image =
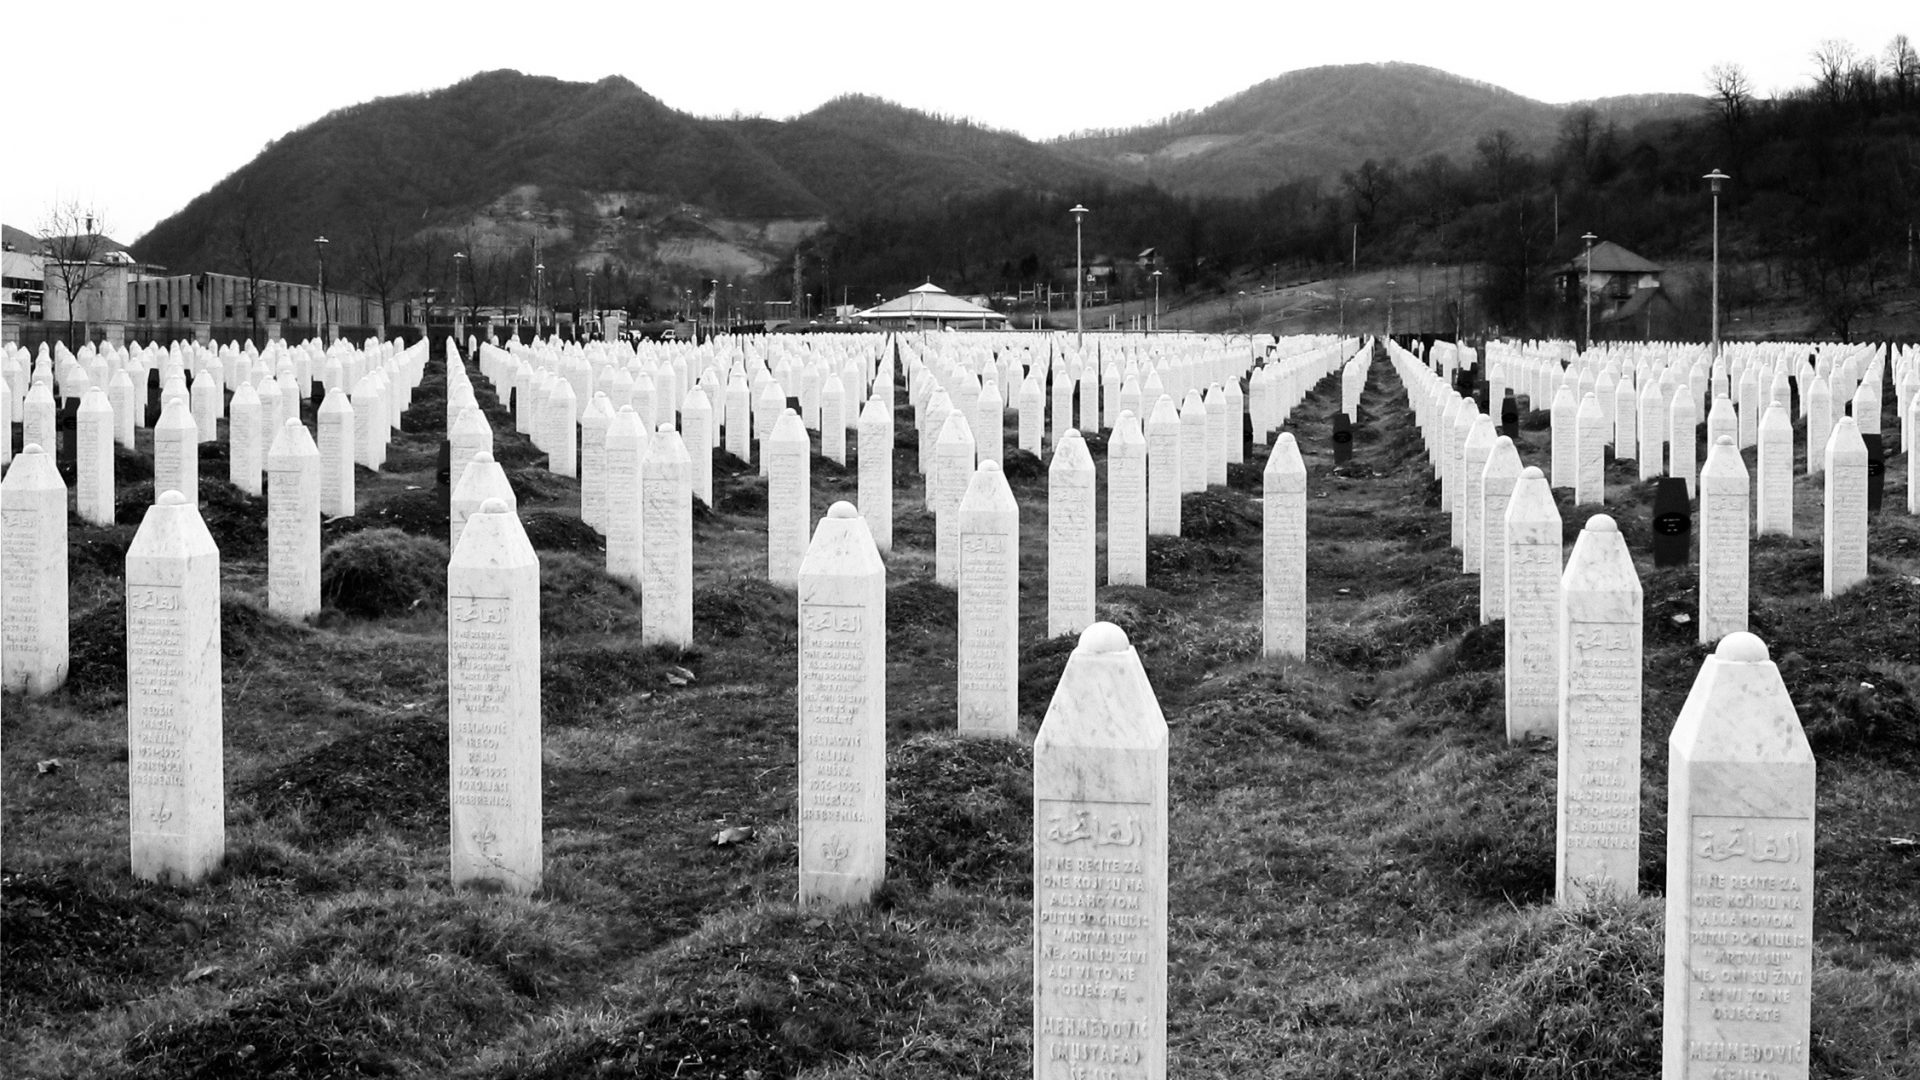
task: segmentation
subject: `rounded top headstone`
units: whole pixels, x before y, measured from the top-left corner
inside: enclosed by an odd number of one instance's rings
[[[1115,624],[1103,621],[1093,623],[1082,632],[1075,651],[1093,653],[1120,653],[1130,648],[1130,643],[1124,630]]]
[[[851,503],[843,500],[835,502],[828,511],[828,517],[835,519],[848,519],[860,517],[858,509]]]
[[[1723,661],[1748,663],[1767,662],[1770,658],[1768,647],[1759,637],[1750,632],[1736,631],[1725,636],[1718,645],[1715,656]]]
[[[494,459],[490,451],[485,450],[475,451],[472,460],[476,462],[487,463],[493,463]]]
[[[1604,514],[1597,514],[1586,521],[1585,528],[1588,531],[1606,533],[1618,533],[1619,529],[1617,524],[1611,516]]]
[[[161,494],[157,504],[164,506],[177,506],[184,505],[187,501],[183,493],[177,490],[167,490]]]
[[[21,451],[22,454],[43,454],[45,450],[37,443],[28,443]]]
[[[1544,472],[1537,466],[1527,466],[1520,472],[1520,478],[1526,480],[1533,480],[1544,479]]]
[[[1734,445],[1734,437],[1722,434],[1716,440],[1716,445],[1725,445],[1730,447]]]
[[[1001,471],[999,463],[990,459],[986,459],[978,463],[977,470],[980,472],[990,472],[997,473]]]
[[[509,512],[505,501],[497,497],[492,497],[485,500],[480,508],[479,513],[488,514],[503,514]]]
[[[283,425],[283,429],[302,426],[302,422],[298,418],[289,416]]]

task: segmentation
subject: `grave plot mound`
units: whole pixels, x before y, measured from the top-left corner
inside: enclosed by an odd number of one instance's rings
[[[555,552],[541,557],[541,628],[543,639],[552,640],[578,634],[627,634],[637,637],[641,628],[640,597],[634,585],[606,574],[599,558],[566,552]]]
[[[298,844],[333,845],[381,823],[415,832],[445,828],[449,748],[443,702],[331,741],[240,786],[241,797],[251,799],[264,817],[283,817],[300,810],[302,827],[291,836]]]
[[[124,578],[125,554],[138,527],[116,525],[109,528],[69,528],[68,559],[70,581],[76,592],[84,592],[83,580],[93,577],[104,578],[103,588],[116,588]]]
[[[1385,846],[1421,870],[1422,876],[1459,896],[1521,906],[1551,901],[1554,893],[1554,864],[1550,856],[1555,847],[1556,769],[1553,745],[1545,742],[1512,747],[1494,747],[1484,753],[1453,749],[1439,750],[1414,770],[1405,816],[1389,835]]]
[[[1063,634],[1024,644],[1019,653],[1018,700],[1019,715],[1037,720],[1042,718],[1053,696],[1065,667],[1067,658],[1078,644],[1078,634]]]
[[[913,579],[890,588],[887,593],[887,621],[890,653],[900,646],[924,637],[928,631],[951,635],[957,624],[957,595],[954,589],[925,579]]]
[[[224,664],[231,668],[260,654],[273,654],[281,647],[304,640],[308,633],[298,625],[272,616],[266,609],[247,597],[225,591],[220,599],[221,649]]]
[[[1429,574],[1425,586],[1392,586],[1365,598],[1332,621],[1310,624],[1308,638],[1309,655],[1353,670],[1378,671],[1398,666],[1425,649],[1425,643],[1450,637],[1478,624],[1479,582],[1472,575],[1446,575],[1435,579]]]
[[[507,470],[507,477],[519,505],[523,507],[531,503],[555,502],[577,504],[579,499],[579,483],[575,480],[559,476],[543,465],[531,465]],[[496,461],[501,460],[496,453]]]
[[[688,660],[660,647],[637,645],[637,636],[602,636],[585,639],[572,637],[543,646],[541,661],[541,714],[545,725],[595,727],[608,714],[622,718],[630,711],[628,697],[649,697],[673,687],[668,674]]]
[[[797,631],[796,599],[791,591],[779,589],[766,581],[748,575],[714,587],[695,590],[693,602],[695,638],[726,640],[740,638],[762,643],[769,649],[792,649]]]
[[[427,378],[411,391],[408,406],[402,416],[400,431],[404,434],[429,435],[435,443],[446,432],[448,424],[446,386],[444,378]],[[477,389],[474,402],[481,405]]]
[[[1640,571],[1643,595],[1643,640],[1649,648],[1659,645],[1692,646],[1698,644],[1698,608],[1697,569],[1693,567],[1668,567]],[[1696,668],[1702,655],[1690,657],[1689,663]]]
[[[200,474],[198,502],[200,514],[219,549],[223,563],[245,560],[264,560],[267,548],[266,503],[263,498],[251,496],[226,481],[214,479],[211,468],[203,464]],[[115,501],[115,524],[137,528],[154,502],[153,481],[149,479],[138,483],[119,485]],[[226,465],[221,463],[218,475],[226,475]]]
[[[715,510],[720,513],[765,516],[768,504],[768,486],[765,480],[749,473],[738,473],[722,476],[716,471],[714,480],[715,488]]]
[[[1260,537],[1264,521],[1260,509],[1244,496],[1237,493],[1208,490],[1183,496],[1181,504],[1181,538],[1194,541],[1241,540]]]
[[[592,527],[573,514],[537,509],[521,513],[521,522],[529,541],[537,551],[604,553],[604,541]]]
[[[793,1077],[827,1062],[876,1053],[914,1037],[905,1030],[880,1030],[881,1019],[909,1006],[897,1001],[930,993],[929,957],[913,934],[878,919],[831,920],[809,911],[762,910],[738,927],[670,960],[662,971],[671,988],[656,1004],[621,1024],[563,1036],[531,1062],[500,1075],[502,1080],[571,1080],[593,1076],[669,1077],[697,1061],[700,1077]],[[989,1061],[975,1062],[987,1076],[1016,1076],[1023,1048],[1006,1039],[1004,1051]]]
[[[1229,488],[1236,491],[1253,492],[1261,491],[1263,484],[1263,469],[1261,465],[1230,462],[1227,471]],[[1183,519],[1183,531],[1185,526]]]
[[[431,486],[397,492],[380,499],[367,501],[351,518],[338,518],[326,523],[325,531],[337,536],[349,531],[379,528],[395,529],[416,536],[445,541],[449,534],[450,492],[448,488]]]
[[[1824,565],[1823,547],[1817,538],[1795,537],[1774,533],[1751,538],[1750,544],[1750,621],[1763,617],[1764,604],[1754,602],[1764,598],[1779,598],[1797,595],[1819,595]]]
[[[145,481],[150,482],[153,477],[153,458],[151,453],[142,453],[127,448],[115,441],[114,448],[114,477],[117,485],[123,485]]]
[[[391,528],[373,528],[342,537],[323,551],[321,586],[323,603],[350,615],[372,618],[445,605],[448,557],[447,544]]]
[[[102,705],[124,702],[127,688],[127,662],[125,644],[127,624],[123,589],[102,603],[71,620],[68,633],[70,655],[67,678],[61,689],[84,703]]]
[[[1040,457],[1028,451],[1015,448],[1006,451],[1002,471],[1009,484],[1043,482],[1048,476],[1048,466]]]
[[[964,739],[950,733],[928,733],[909,738],[892,749],[887,762],[888,877],[893,881],[909,882],[924,890],[943,884],[971,892],[985,890],[1003,896],[1022,896],[1029,889],[1032,864],[1032,746],[1020,741]]]
[[[1207,574],[1231,570],[1241,565],[1247,556],[1246,551],[1225,544],[1200,541],[1187,536],[1174,537],[1149,535],[1147,557],[1149,578],[1164,574],[1197,573]]]
[[[894,548],[908,547],[920,549],[932,554],[936,541],[936,523],[934,515],[912,501],[896,497],[892,523],[892,539]]]
[[[0,936],[6,940],[5,956],[9,996],[26,1010],[48,1015],[89,1012],[121,1004],[101,992],[117,984],[164,974],[162,965],[170,965],[185,932],[177,895],[164,890],[133,889],[92,876],[75,876],[43,871],[10,872],[1,879],[6,901],[0,908]],[[11,1018],[22,1022],[27,1018],[12,1012]]]

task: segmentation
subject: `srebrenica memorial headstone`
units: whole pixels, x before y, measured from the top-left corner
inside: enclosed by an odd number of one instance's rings
[[[141,880],[197,883],[217,868],[224,857],[224,795],[219,552],[197,510],[180,493],[168,490],[148,509],[126,553],[125,575],[130,854],[132,875]]]
[[[1102,622],[1088,628],[1070,655],[1034,745],[1033,1077],[1104,1076],[1164,1080],[1166,1072],[1168,837],[1168,728],[1137,653],[1119,627]]]
[[[1700,554],[1698,614],[1700,644],[1711,644],[1748,627],[1749,581],[1749,525],[1750,477],[1733,436],[1723,434],[1712,447],[1700,475]]]
[[[799,740],[799,901],[837,905],[867,902],[882,883],[885,869],[886,762],[886,570],[863,518],[853,505],[837,501],[818,526],[799,570],[798,720]]]
[[[1868,574],[1868,539],[1866,497],[1866,448],[1853,418],[1847,415],[1836,422],[1826,449],[1823,595],[1830,599],[1866,578]]]
[[[769,436],[761,444],[761,463],[767,478],[768,526],[768,580],[776,586],[791,587],[797,585],[799,566],[809,542],[812,529],[810,463],[811,445],[808,433],[796,411],[783,409],[773,423]]]
[[[1810,1075],[1816,764],[1792,701],[1764,642],[1748,632],[1729,633],[1703,665],[1669,738],[1663,1049],[1663,1077],[1673,1080],[1710,1080],[1728,1076],[1770,1080],[1803,1080]]]
[[[666,644],[683,650],[693,645],[693,576],[692,503],[690,455],[680,434],[670,422],[662,422],[653,436],[641,465],[640,502],[641,543],[639,584],[642,603],[642,644]]]
[[[5,577],[0,599],[0,678],[7,690],[37,696],[51,693],[65,682],[69,667],[68,491],[52,459],[38,443],[28,443],[14,459],[0,485],[0,576]]]
[[[1522,464],[1512,438],[1501,434],[1489,452],[1480,483],[1482,507],[1476,516],[1480,524],[1480,620],[1483,624],[1505,617],[1506,559],[1506,511],[1522,469]]]
[[[288,417],[267,454],[268,486],[268,610],[284,618],[299,620],[318,613],[321,607],[321,521],[319,491],[319,452],[305,426],[297,418]]]
[[[1146,576],[1148,476],[1147,443],[1136,415],[1130,410],[1123,410],[1117,418],[1107,449],[1107,582],[1111,585],[1146,585]]]
[[[451,879],[455,887],[483,882],[518,895],[530,895],[542,881],[542,831],[539,560],[516,514],[502,500],[490,500],[471,516],[452,553],[448,569],[448,687],[449,691]]]
[[[1096,475],[1093,461],[1078,430],[1069,429],[1057,447],[1049,469],[1047,595],[1047,636],[1081,632],[1094,621],[1096,590]]]
[[[894,424],[892,409],[876,395],[867,401],[860,412],[857,445],[857,504],[878,551],[884,555],[892,549],[893,471]]]
[[[957,631],[958,728],[961,735],[1011,738],[1016,734],[1018,707],[1019,508],[999,466],[989,461],[979,463],[957,509]]]
[[[1631,897],[1638,894],[1639,776],[1642,687],[1642,589],[1626,544],[1612,517],[1599,513],[1588,520],[1569,556],[1562,581],[1559,764],[1556,871],[1556,902],[1562,906],[1583,906],[1606,896]]]
[[[1558,720],[1562,520],[1546,476],[1535,466],[1522,469],[1506,511],[1505,713],[1507,738],[1512,742],[1556,736]]]
[[[1263,557],[1262,656],[1305,658],[1306,574],[1306,473],[1293,433],[1282,431],[1275,440],[1263,476]]]

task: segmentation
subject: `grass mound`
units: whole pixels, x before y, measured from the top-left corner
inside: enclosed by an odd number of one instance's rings
[[[1263,525],[1262,510],[1244,495],[1237,492],[1210,490],[1183,495],[1181,503],[1181,539],[1196,541],[1233,541],[1260,536]]]
[[[447,489],[430,486],[401,491],[363,505],[355,517],[364,523],[361,528],[398,530],[412,535],[446,542],[450,534],[450,493]]]
[[[109,528],[69,529],[68,558],[70,581],[76,584],[90,577],[104,578],[108,587],[116,587],[124,581],[125,555],[137,530],[134,526],[116,525]]]
[[[1078,644],[1079,634],[1061,634],[1024,645],[1018,652],[1018,710],[1021,715],[1042,719],[1054,695],[1068,658]]]
[[[0,996],[0,1014],[11,1027],[33,1012],[52,1018],[70,1012],[95,1010],[123,1000],[128,989],[123,982],[153,975],[159,962],[154,947],[167,948],[183,924],[171,893],[164,890],[131,887],[56,873],[9,873],[0,878],[0,965],[7,973],[6,993]]]
[[[1549,900],[1553,892],[1557,761],[1549,744],[1504,748],[1491,753],[1449,748],[1408,770],[1405,814],[1392,831],[1388,846],[1422,868],[1430,881],[1448,886],[1456,894],[1498,904],[1531,904]]]
[[[1442,576],[1423,588],[1388,591],[1365,599],[1350,608],[1339,622],[1315,622],[1308,631],[1308,653],[1349,669],[1376,671],[1403,663],[1429,643],[1461,632],[1478,623],[1479,579],[1471,576]]]
[[[299,843],[329,846],[382,822],[410,830],[444,829],[447,818],[449,744],[443,707],[388,721],[319,746],[305,755],[258,776],[240,791],[253,799],[264,817],[283,817],[299,811],[301,826],[293,835]]]
[[[1591,1080],[1598,1077],[1651,1077],[1659,1074],[1663,920],[1658,903],[1604,904],[1573,912],[1548,909],[1515,914],[1459,939],[1425,948],[1392,964],[1385,973],[1336,1000],[1305,1005],[1300,1015],[1303,1039],[1315,1059],[1339,1063],[1343,1074],[1406,1080],[1457,1080],[1472,1077],[1500,1080]]]
[[[720,513],[744,515],[765,515],[768,505],[768,492],[766,479],[747,473],[723,476],[716,471],[714,479],[715,510]]]
[[[143,454],[123,446],[116,440],[113,447],[114,465],[113,475],[116,485],[144,482],[150,483],[153,478],[153,459],[151,454]]]
[[[552,1043],[531,1060],[513,1064],[496,1074],[502,1080],[581,1080],[585,1078],[676,1077],[702,1080],[795,1077],[827,1062],[873,1054],[914,1040],[898,1018],[928,1008],[931,987],[930,960],[914,934],[885,921],[857,916],[832,919],[784,907],[759,910],[734,919],[663,966],[669,984],[637,1018],[617,1021]]]
[[[1005,451],[1001,470],[1009,483],[1024,483],[1045,480],[1048,474],[1048,467],[1038,456],[1028,451],[1015,448]]]
[[[790,643],[797,639],[797,612],[795,596],[751,575],[711,589],[696,590],[693,602],[695,636],[724,639],[745,638],[774,646],[778,643]]]
[[[1259,492],[1263,490],[1263,470],[1261,466],[1253,463],[1229,463],[1227,471],[1228,487],[1233,490],[1247,492]]]
[[[352,615],[371,618],[404,613],[421,607],[443,605],[446,597],[448,552],[444,543],[390,528],[361,531],[344,537],[324,551],[321,578],[322,602]]]
[[[123,592],[71,619],[68,628],[69,659],[68,674],[62,691],[88,703],[106,704],[124,701],[127,688],[126,610]]]
[[[543,647],[541,659],[541,694],[543,723],[571,726],[591,726],[598,717],[590,714],[596,709],[634,694],[647,695],[672,685],[667,678],[671,668],[682,665],[685,658],[670,650],[640,646],[636,637],[610,636],[584,639],[577,637],[561,640]]]
[[[1007,896],[1027,895],[1031,887],[1032,845],[1032,745],[1018,741],[965,739],[948,732],[917,735],[897,744],[888,755],[888,878],[927,887],[943,883],[971,891],[985,889]]]
[[[911,548],[921,550],[932,556],[936,545],[936,523],[932,513],[924,509],[918,497],[918,493],[908,494],[897,491],[895,495],[894,514],[892,524],[892,539],[895,548]]]
[[[1152,535],[1148,536],[1147,564],[1150,575],[1186,573],[1212,573],[1230,570],[1245,562],[1246,552],[1239,546],[1197,539],[1184,535],[1177,537]]]
[[[544,465],[527,465],[517,468],[508,468],[503,461],[503,468],[507,470],[508,482],[520,505],[554,502],[577,502],[579,495],[579,481],[557,475]]]
[[[605,574],[603,557],[593,557],[562,551],[540,555],[540,581],[541,627],[543,639],[557,639],[577,634],[639,633],[641,625],[641,601],[637,590],[631,584]]]
[[[951,632],[957,625],[957,594],[953,588],[924,579],[913,579],[887,589],[886,612],[890,654],[899,644],[920,643],[931,633]]]
[[[219,548],[223,562],[264,559],[267,543],[265,499],[249,495],[203,469],[200,475],[199,508],[201,516]],[[138,528],[155,499],[153,483],[150,479],[119,486],[115,502],[115,523]],[[227,475],[223,467],[218,476]]]
[[[521,514],[522,525],[529,540],[536,549],[545,552],[571,552],[604,553],[604,541],[593,528],[576,515],[546,510],[532,510]]]

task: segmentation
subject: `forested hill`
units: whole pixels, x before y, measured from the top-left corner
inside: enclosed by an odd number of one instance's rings
[[[1509,131],[1519,151],[1538,154],[1552,147],[1569,107],[1538,102],[1501,88],[1413,63],[1378,63],[1320,67],[1291,72],[1259,84],[1197,112],[1177,114],[1154,124],[1122,130],[1079,133],[1051,144],[1080,159],[1177,192],[1205,195],[1250,195],[1288,180],[1328,180],[1370,158],[1414,163],[1435,154],[1464,162],[1474,156],[1477,140],[1495,130]],[[1699,106],[1700,98],[1673,94],[1645,94],[1586,103],[1621,126]]]
[[[540,220],[562,251],[574,236],[581,248],[608,247],[644,262],[651,241],[629,234],[596,246],[590,220],[608,216],[679,215],[682,233],[690,220],[815,220],[875,206],[897,214],[1006,187],[1043,191],[1103,177],[1104,171],[1013,135],[922,114],[870,98],[842,98],[793,121],[703,119],[673,110],[622,77],[585,85],[501,69],[429,93],[380,99],[337,111],[270,144],[261,154],[152,230],[136,246],[141,258],[172,267],[243,271],[237,263],[265,248],[272,263],[305,265],[314,235],[353,237],[397,230],[402,240],[472,228],[484,233],[510,227],[514,219]],[[737,240],[716,225],[714,240]]]

